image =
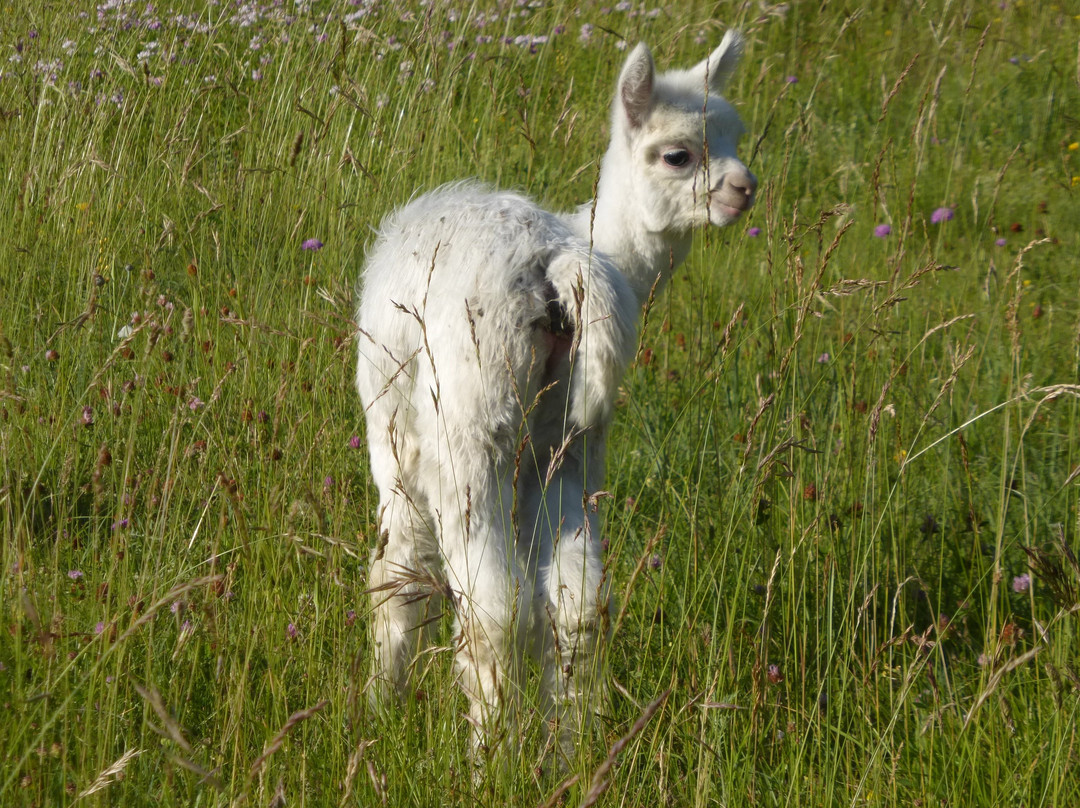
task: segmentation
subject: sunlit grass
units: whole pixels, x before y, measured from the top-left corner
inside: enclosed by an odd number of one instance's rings
[[[318,2],[265,10],[233,4],[149,10],[140,4],[16,12],[0,34],[0,436],[1,465],[0,804],[148,804],[543,805],[575,773],[563,799],[574,805],[589,791],[612,745],[650,714],[609,772],[601,805],[1075,805],[1080,654],[1077,535],[1080,170],[1076,18],[1067,4],[867,4],[857,16],[829,6],[520,4],[336,5]],[[610,699],[599,736],[565,774],[542,765],[543,727],[526,723],[519,759],[474,781],[449,649],[424,658],[419,698],[388,715],[373,715],[363,694],[369,668],[366,576],[376,498],[367,475],[361,406],[352,388],[353,290],[367,243],[382,216],[418,191],[463,176],[517,188],[563,210],[590,197],[623,44],[647,39],[662,66],[695,62],[734,24],[751,43],[730,93],[748,124],[742,153],[763,184],[748,220],[699,238],[687,266],[649,310],[610,441],[605,519],[618,629],[612,640]]]

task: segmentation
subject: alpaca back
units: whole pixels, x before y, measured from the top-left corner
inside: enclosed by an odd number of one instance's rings
[[[492,191],[477,183],[454,183],[417,198],[385,219],[365,265],[357,319],[361,332],[356,384],[371,418],[374,409],[387,421],[396,410],[399,425],[407,413],[426,422],[437,412],[441,398],[466,398],[478,407],[462,427],[475,439],[504,455],[519,441],[522,419],[540,389],[562,381],[561,404],[570,422],[580,430],[608,420],[616,386],[633,351],[637,302],[620,273],[606,256],[592,253],[563,220],[516,193]],[[556,310],[567,319],[574,356],[551,335]]]

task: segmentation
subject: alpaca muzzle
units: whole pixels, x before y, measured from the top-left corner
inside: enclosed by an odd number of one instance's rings
[[[757,181],[753,174],[743,167],[728,169],[714,186],[710,193],[710,207],[715,207],[723,214],[730,218],[737,218],[754,204]]]

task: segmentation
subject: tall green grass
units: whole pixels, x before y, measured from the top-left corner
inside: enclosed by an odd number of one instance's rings
[[[1077,564],[1080,196],[1080,19],[1069,3],[673,4],[610,10],[561,2],[381,5],[343,26],[343,15],[365,8],[317,2],[261,10],[249,26],[242,5],[17,7],[0,32],[0,450],[1,454],[0,805],[536,805],[597,799],[600,805],[1075,805],[1080,797],[1080,568]],[[382,716],[362,696],[370,661],[364,578],[377,498],[366,472],[361,407],[352,389],[352,291],[374,226],[417,191],[467,175],[522,190],[562,210],[590,197],[623,44],[648,40],[661,66],[693,64],[736,24],[749,36],[746,58],[730,92],[748,124],[742,152],[761,181],[758,204],[744,223],[700,235],[687,266],[649,310],[611,435],[605,515],[617,630],[610,646],[610,704],[569,772],[556,772],[543,757],[542,722],[525,720],[512,763],[474,778],[446,623],[441,646],[422,658],[418,698]],[[502,40],[547,35],[532,47]]]

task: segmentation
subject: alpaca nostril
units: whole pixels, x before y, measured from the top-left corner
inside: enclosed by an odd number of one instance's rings
[[[743,209],[747,208],[752,204],[757,185],[757,181],[754,175],[744,170],[736,170],[725,175],[716,186],[715,191],[720,192],[728,199],[727,204]]]
[[[748,198],[752,197],[756,190],[757,182],[753,176],[749,174],[733,179],[730,185],[732,190]]]

